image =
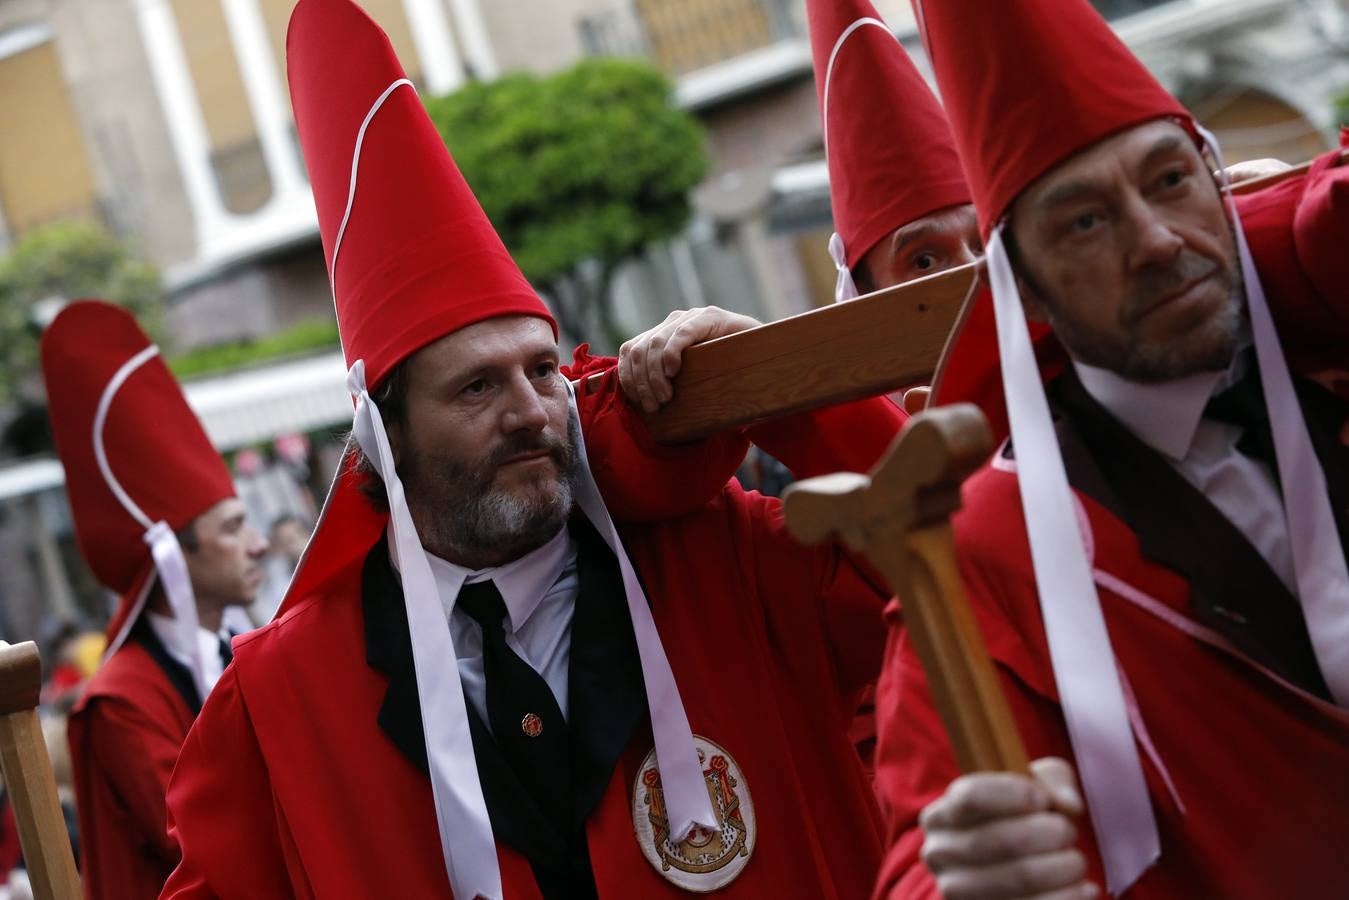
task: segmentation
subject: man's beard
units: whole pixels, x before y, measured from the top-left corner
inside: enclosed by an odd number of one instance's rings
[[[477,566],[481,560],[511,561],[544,544],[559,532],[572,512],[579,465],[577,449],[580,432],[571,420],[566,441],[544,434],[507,439],[475,468],[451,461],[435,462],[423,454],[409,454],[401,476],[409,497],[409,505],[423,546],[436,555]],[[501,466],[513,456],[546,450],[559,472],[555,483],[542,473],[516,493],[496,485],[495,478]]]
[[[1241,280],[1230,267],[1185,249],[1171,266],[1150,268],[1138,274],[1118,315],[1118,329],[1105,333],[1081,327],[1077,322],[1063,315],[1060,303],[1046,299],[1049,322],[1058,338],[1073,357],[1082,363],[1105,369],[1139,383],[1165,382],[1204,371],[1215,371],[1227,368],[1237,348],[1243,324],[1244,296]],[[1214,275],[1224,283],[1228,295],[1222,308],[1182,335],[1168,341],[1137,339],[1136,324],[1164,297],[1187,283]]]

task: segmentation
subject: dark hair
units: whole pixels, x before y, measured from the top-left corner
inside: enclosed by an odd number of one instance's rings
[[[1037,280],[1029,270],[1018,244],[1012,227],[1009,223],[1002,231],[1003,242],[1012,271],[1031,291],[1042,302],[1046,301],[1045,295]]]
[[[184,552],[193,553],[200,549],[200,544],[196,530],[196,525],[197,519],[194,519],[181,529],[175,535],[180,546]]]
[[[874,292],[877,288],[875,281],[864,259],[859,259],[851,268],[851,274],[859,295],[865,295]]]
[[[386,429],[400,428],[405,424],[408,381],[405,359],[394,367],[369,395],[378,408]],[[357,477],[357,485],[378,512],[388,512],[388,504],[384,483],[357,441],[353,432],[346,434],[346,445],[342,465],[349,468]]]

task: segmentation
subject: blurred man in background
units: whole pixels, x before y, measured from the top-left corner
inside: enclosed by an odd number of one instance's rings
[[[77,538],[83,556],[100,582],[122,598],[107,632],[108,650],[68,720],[70,759],[78,804],[84,885],[88,898],[155,898],[180,854],[166,827],[165,791],[178,751],[200,707],[232,656],[222,621],[227,610],[253,602],[261,580],[266,541],[248,525],[225,464],[210,443],[156,349],[127,312],[102,302],[75,302],[59,314],[42,337],[42,361],[57,449],[64,468]]]

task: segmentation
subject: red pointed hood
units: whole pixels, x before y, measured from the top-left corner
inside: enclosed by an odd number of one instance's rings
[[[835,226],[844,243],[847,265],[854,266],[885,234],[939,209],[971,202],[943,109],[899,42],[868,0],[808,0],[807,6]]]
[[[400,361],[427,343],[475,322],[508,314],[533,315],[556,323],[506,250],[462,176],[404,72],[384,32],[352,0],[301,0],[293,11],[287,37],[287,71],[298,132],[313,190],[347,364],[364,359],[367,382],[373,388]]]
[[[978,214],[981,233],[986,240],[1016,197],[1028,186],[1069,157],[1118,132],[1158,118],[1176,117],[1192,129],[1189,113],[1152,76],[1086,0],[1011,0],[994,4],[973,0],[912,0]],[[975,402],[984,410],[996,435],[1007,435],[1007,417],[998,362],[997,337],[990,294],[986,288],[975,295],[947,346],[934,380],[933,403]],[[1046,380],[1061,371],[1066,359],[1048,326],[1030,321],[1029,328]]]
[[[120,631],[154,567],[144,536],[151,525],[163,521],[176,533],[218,502],[236,495],[231,476],[158,352],[128,312],[101,301],[79,301],[65,308],[44,332],[40,348],[54,440],[66,474],[66,487],[81,553],[100,583],[124,598],[108,631],[110,643]]]
[[[914,0],[914,6],[985,238],[1021,191],[1068,157],[1117,132],[1154,119],[1173,116],[1189,122],[1189,112],[1158,83],[1086,0],[1006,0],[994,4],[981,0]]]

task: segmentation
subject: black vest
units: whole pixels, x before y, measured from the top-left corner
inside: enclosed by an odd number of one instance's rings
[[[1314,655],[1300,603],[1247,538],[1159,453],[1145,444],[1090,396],[1070,366],[1051,386],[1050,395],[1058,417],[1057,428],[1070,483],[1121,519],[1138,537],[1142,557],[1182,574],[1190,583],[1190,614],[1199,622],[1223,635],[1244,653],[1300,687],[1328,700],[1329,692]],[[1342,544],[1349,535],[1349,451],[1338,441],[1338,431],[1349,413],[1344,402],[1314,382],[1294,380],[1312,441],[1325,473]]]
[[[585,836],[586,820],[599,802],[634,731],[647,713],[644,683],[621,577],[614,555],[589,523],[579,518],[569,526],[578,544],[578,591],[572,623],[568,686],[574,808],[571,832],[565,834],[548,821],[511,768],[471,703],[466,705],[480,780],[495,837],[527,857],[545,898],[581,898],[597,896]],[[382,541],[367,555],[361,579],[367,663],[390,678],[378,719],[381,728],[411,763],[425,773],[428,769],[407,617],[400,585],[390,563],[387,545]]]

